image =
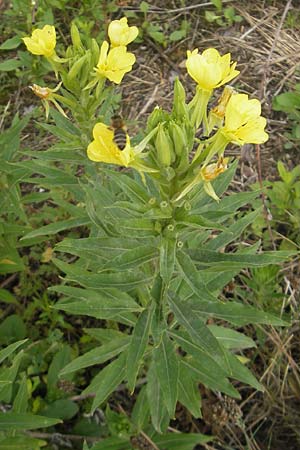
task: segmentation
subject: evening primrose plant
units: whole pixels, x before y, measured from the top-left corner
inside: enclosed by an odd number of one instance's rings
[[[128,25],[126,17],[110,23],[108,33],[109,40],[100,44],[91,38],[89,47],[84,48],[75,25],[71,29],[72,44],[58,57],[55,52],[55,33],[33,32],[32,38],[24,38],[24,42],[30,52],[50,58],[61,83],[56,88],[32,86],[32,90],[45,102],[51,102],[59,111],[49,110],[56,123],[46,128],[62,141],[60,150],[72,160],[75,145],[81,150],[75,154],[83,175],[76,177],[69,173],[60,176],[59,181],[74,194],[80,207],[82,224],[89,229],[89,236],[81,239],[64,238],[55,248],[64,255],[54,261],[65,275],[64,282],[50,289],[63,296],[54,307],[69,314],[89,316],[101,320],[101,327],[84,330],[89,335],[95,335],[101,344],[74,359],[60,371],[61,380],[72,373],[97,364],[102,367],[81,394],[93,397],[92,412],[105,403],[122,382],[128,387],[128,395],[134,395],[135,403],[131,414],[132,428],[136,434],[146,427],[153,442],[159,442],[159,433],[165,433],[179,401],[195,417],[201,417],[201,399],[199,383],[207,388],[240,399],[239,382],[260,390],[264,389],[243,362],[243,349],[255,346],[255,342],[234,329],[250,323],[284,326],[283,320],[247,304],[231,300],[222,294],[223,289],[243,268],[254,268],[281,262],[291,254],[287,252],[261,252],[259,242],[252,245],[230,244],[238,241],[242,232],[261,213],[261,209],[241,213],[240,208],[251,203],[258,194],[251,192],[225,194],[234,174],[237,163],[226,156],[227,145],[262,144],[268,139],[259,101],[238,93],[226,84],[239,74],[230,54],[222,55],[215,49],[207,49],[201,55],[197,49],[187,52],[186,66],[188,73],[196,84],[192,100],[187,104],[185,88],[179,80],[175,81],[172,109],[167,112],[157,105],[150,115],[141,141],[136,144],[123,124],[118,129],[110,124],[113,90],[133,68],[136,58],[127,48],[138,34],[137,28]],[[31,231],[26,238],[47,234],[51,224],[42,229]],[[49,177],[56,181],[57,166],[52,166]],[[218,99],[213,99],[215,88],[225,89]],[[37,158],[47,158],[48,152],[38,152]],[[35,169],[45,174],[45,159],[41,169],[37,164]],[[121,148],[116,137],[121,135],[124,140]]]

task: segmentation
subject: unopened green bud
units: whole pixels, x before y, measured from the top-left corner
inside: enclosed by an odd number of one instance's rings
[[[174,84],[174,92],[173,107],[172,112],[174,116],[178,119],[187,119],[188,117],[188,111],[187,106],[185,102],[186,96],[184,88],[182,84],[177,77]]]
[[[182,248],[184,244],[183,243],[183,242],[179,240],[177,243],[178,248]]]
[[[174,146],[175,152],[177,156],[181,156],[181,155],[185,150],[187,146],[187,139],[185,131],[186,130],[182,128],[177,124],[173,121],[171,121],[169,126],[170,134],[172,138]]]
[[[168,207],[168,202],[166,201],[162,201],[160,204],[160,208],[162,208],[163,209]]]
[[[71,39],[74,46],[74,47],[78,48],[82,48],[82,44],[80,36],[79,31],[75,23],[73,22],[72,21],[71,28]]]
[[[174,151],[172,142],[168,134],[164,129],[164,128],[163,124],[159,124],[158,129],[155,140],[155,145],[157,154],[157,158],[159,162],[162,166],[167,167],[171,165],[174,159]]]
[[[91,44],[91,48],[90,46],[92,56],[93,66],[96,66],[98,64],[100,52],[99,47],[97,41],[93,38],[92,37]]]
[[[87,60],[87,54],[85,54],[85,55],[78,59],[73,65],[68,74],[68,78],[69,80],[73,80],[78,74],[81,69],[86,62]]]
[[[169,224],[167,227],[167,229],[169,232],[173,232],[175,228],[173,224]]]
[[[72,46],[68,46],[70,47],[67,47],[65,56],[69,59],[69,58],[73,58],[74,54],[74,52]]]
[[[167,113],[161,108],[157,106],[157,107],[154,108],[148,119],[147,124],[147,133],[148,133],[152,130],[157,127],[159,123],[166,121],[168,117]]]

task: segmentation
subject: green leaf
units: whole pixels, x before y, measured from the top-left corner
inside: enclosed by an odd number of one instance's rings
[[[112,362],[99,372],[87,389],[84,390],[83,393],[95,392],[96,395],[93,402],[92,407],[92,412],[107,399],[112,392],[119,386],[125,377],[126,371],[126,356],[123,352],[116,360]]]
[[[13,412],[18,413],[25,413],[27,409],[29,394],[28,390],[27,383],[26,373],[21,374],[23,375],[20,383],[18,391],[13,403]]]
[[[9,437],[4,439],[0,441],[0,450],[38,450],[48,444],[47,443],[47,442],[42,440],[33,438],[23,435],[21,436]]]
[[[160,385],[168,412],[171,418],[174,418],[178,391],[178,362],[174,346],[169,339],[166,333],[163,333],[160,345],[154,349],[153,354],[155,368],[157,376],[160,381]]]
[[[182,302],[177,298],[173,300],[169,298],[169,302],[171,309],[180,325],[184,327],[196,345],[197,344],[206,354],[210,358],[214,358],[217,363],[226,370],[228,370],[228,364],[224,350],[220,344],[211,332],[205,323],[196,316],[188,302]],[[198,303],[202,305],[202,302]]]
[[[190,375],[190,371],[187,367],[180,363],[179,369],[178,388],[178,401],[190,411],[192,415],[196,418],[202,418],[201,409],[201,398],[200,391],[198,385],[195,381]]]
[[[74,372],[83,368],[91,366],[97,364],[101,364],[112,358],[117,355],[125,349],[128,345],[130,340],[129,336],[126,337],[118,338],[109,342],[102,346],[93,349],[83,355],[78,357],[62,369],[60,376]]]
[[[227,321],[237,326],[243,326],[250,323],[259,323],[271,325],[286,326],[290,324],[273,315],[244,304],[231,301],[225,303],[221,302],[215,303],[214,304],[207,302],[199,302],[198,298],[192,297],[188,302],[189,306],[192,310],[191,314],[195,315],[195,314],[203,320],[207,320],[209,318],[216,318]]]
[[[46,406],[46,408],[41,411],[41,415],[52,418],[56,417],[63,420],[68,420],[75,416],[78,413],[79,409],[78,405],[74,402],[68,399],[59,399]]]
[[[152,279],[152,275],[147,275],[138,271],[125,271],[117,273],[92,273],[73,265],[64,262],[55,258],[52,260],[59,268],[59,269],[66,273],[66,279],[72,281],[76,282],[87,288],[97,289],[114,288],[118,288],[122,290],[130,290],[135,287],[149,283]]]
[[[122,192],[126,194],[131,201],[135,204],[136,203],[143,204],[147,204],[150,198],[148,192],[142,187],[140,183],[138,183],[134,180],[128,175],[122,174],[118,172],[110,170],[106,170],[105,174],[108,174],[111,179],[121,188]]]
[[[8,413],[0,413],[0,430],[4,431],[9,430],[7,431],[16,430],[31,430],[40,428],[44,428],[52,426],[62,422],[61,420],[53,418],[47,418],[42,416],[31,414],[7,412]]]
[[[241,254],[237,253],[229,254],[203,249],[192,250],[188,250],[189,255],[194,261],[197,264],[210,267],[210,271],[225,271],[240,270],[246,267],[248,268],[255,267],[262,267],[266,265],[280,263],[284,261],[295,253],[286,251],[275,251],[265,252],[261,254]]]
[[[151,305],[141,313],[137,321],[134,329],[132,335],[128,350],[127,359],[127,366],[126,377],[128,381],[128,385],[131,392],[133,392],[135,387],[137,375],[138,375],[139,368],[142,363],[142,359],[144,354],[147,347],[150,330],[153,317],[154,309],[153,305]]]
[[[92,446],[91,450],[129,450],[129,445],[128,439],[122,438],[117,436],[113,436],[106,439],[104,439],[97,443]]]
[[[77,227],[88,225],[90,224],[90,219],[87,217],[77,217],[79,218],[74,218],[56,222],[41,227],[28,233],[20,239],[22,240],[33,238],[40,236],[44,236],[53,235],[65,230]]]
[[[205,249],[212,250],[217,250],[223,247],[229,243],[239,238],[244,229],[252,223],[262,212],[262,207],[258,209],[247,214],[240,219],[236,221],[223,232],[213,239],[209,240],[204,246]]]
[[[0,325],[0,343],[6,344],[12,341],[19,341],[24,339],[27,333],[27,331],[24,323],[22,317],[16,314],[11,314],[13,315],[8,316],[4,319]]]
[[[149,416],[150,414],[149,405],[147,399],[147,393],[146,386],[143,386],[138,395],[132,410],[131,419],[138,432],[139,432],[145,428],[148,423]]]
[[[134,250],[140,245],[138,239],[124,238],[119,238],[97,237],[98,238],[90,237],[89,238],[75,239],[71,239],[67,238],[56,245],[55,250],[72,254],[78,256],[82,256],[86,258],[94,259],[96,257],[109,261],[114,258],[129,250]]]
[[[19,304],[17,299],[16,299],[14,295],[11,294],[8,290],[1,288],[0,289],[0,301],[4,303],[11,304],[19,305],[17,304]],[[1,352],[0,354],[1,356]]]
[[[104,328],[83,328],[84,332],[86,333],[90,336],[103,344],[109,343],[111,341],[119,338],[123,338],[127,336],[126,334],[114,329]]]
[[[54,108],[50,108],[50,113],[51,115],[54,119],[57,127],[69,133],[73,136],[75,135],[76,136],[80,137],[81,133],[79,129],[68,119],[55,109]]]
[[[141,245],[136,248],[128,250],[117,256],[109,261],[104,265],[105,269],[112,269],[125,270],[130,269],[135,267],[139,267],[148,262],[152,260],[158,256],[158,252],[156,248],[148,245]]]
[[[167,450],[193,450],[197,444],[203,444],[212,440],[214,437],[206,436],[200,433],[191,433],[187,434],[183,433],[169,433],[165,435],[158,435],[151,438],[157,446],[162,449]]]
[[[130,219],[126,219],[119,223],[119,229],[125,236],[129,236],[139,238],[139,239],[147,237],[151,237],[155,234],[154,221],[150,219],[144,218],[134,218]]]
[[[47,385],[48,391],[53,390],[55,390],[57,383],[59,379],[59,374],[60,370],[64,367],[70,362],[71,358],[71,348],[69,345],[63,344],[62,348],[55,354],[53,358],[49,367],[47,378]]]
[[[19,36],[15,36],[13,37],[8,39],[1,44],[0,49],[1,50],[11,50],[17,48],[22,42],[21,38]]]
[[[18,341],[11,344],[4,349],[0,351],[0,364],[18,348],[28,340],[29,339],[23,339],[25,340]]]
[[[216,325],[208,325],[208,327],[213,334],[221,343],[225,348],[230,349],[243,349],[247,348],[256,347],[256,343],[250,338],[241,333],[231,329],[226,328],[222,326]]]
[[[199,300],[203,301],[216,302],[217,300],[208,290],[204,283],[201,280],[201,273],[197,270],[190,257],[184,252],[180,251],[181,252],[177,252],[177,264],[181,274],[184,280],[196,295],[199,296]]]
[[[6,60],[1,63],[0,64],[0,71],[12,71],[22,66],[22,64],[20,60],[14,59],[10,59]]]
[[[108,288],[98,292],[88,289],[82,289],[66,286],[57,286],[50,289],[80,300],[77,301],[72,298],[67,300],[59,301],[56,305],[52,306],[56,309],[61,309],[69,313],[75,314],[86,315],[101,319],[109,319],[118,318],[119,314],[131,312],[139,311],[143,310],[133,299],[131,296],[114,288]]]
[[[182,363],[186,368],[189,372],[191,377],[200,382],[210,389],[220,391],[232,397],[237,398],[241,398],[239,393],[230,383],[227,378],[223,377],[216,373],[206,370],[206,367],[193,358],[182,360]]]
[[[160,275],[166,284],[168,284],[172,277],[174,271],[176,252],[176,239],[172,239],[164,237],[162,237],[160,247]]]
[[[197,214],[198,215],[187,215],[184,219],[177,221],[177,224],[181,224],[185,226],[186,228],[202,230],[205,229],[222,230],[226,229],[224,227],[220,225],[215,221],[211,221]]]
[[[147,386],[146,386],[148,402],[150,410],[151,418],[153,426],[158,433],[165,432],[169,424],[170,418],[166,407],[164,402],[162,390],[160,386],[160,381],[157,374],[153,363],[148,371],[147,378]]]
[[[264,391],[264,388],[262,384],[257,381],[257,380],[251,372],[245,365],[240,362],[238,358],[234,355],[232,355],[228,350],[228,358],[231,370],[231,373],[230,377],[234,379],[238,380],[251,386],[260,391]]]

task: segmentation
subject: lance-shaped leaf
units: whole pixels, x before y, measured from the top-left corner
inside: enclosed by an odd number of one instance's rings
[[[255,255],[251,254],[240,253],[229,254],[217,252],[205,249],[198,249],[196,250],[189,250],[188,253],[195,263],[200,265],[209,267],[211,271],[218,271],[216,272],[225,271],[240,270],[246,267],[248,268],[255,267],[260,267],[271,264],[281,263],[294,254],[293,252],[285,251],[273,251]]]
[[[133,272],[131,271],[111,273],[94,273],[87,271],[80,267],[69,264],[54,258],[52,261],[59,267],[59,269],[66,273],[66,279],[77,282],[78,283],[85,287],[94,289],[115,288],[119,288],[123,290],[129,290],[140,285],[146,284],[152,280],[152,276],[137,271]]]
[[[178,361],[174,346],[165,332],[163,335],[159,346],[153,350],[153,354],[155,369],[159,380],[165,403],[171,418],[174,417],[177,399],[178,389]]]
[[[59,419],[45,417],[28,413],[20,413],[8,412],[6,413],[0,413],[0,430],[2,431],[7,430],[11,431],[12,430],[29,430],[48,427],[63,422]]]
[[[142,265],[152,260],[158,256],[158,252],[156,248],[148,245],[141,245],[143,246],[138,246],[134,249],[131,249],[126,251],[107,262],[104,267],[106,269],[110,269],[125,270],[134,268],[138,268]]]
[[[189,256],[185,253],[181,251],[177,255],[177,264],[180,272],[184,280],[196,295],[199,296],[199,301],[203,301],[216,302],[217,300],[208,290],[204,283],[201,280],[201,274],[196,268],[193,262]]]
[[[198,443],[200,445],[213,440],[213,437],[204,435],[200,433],[179,433],[170,433],[162,435],[157,435],[152,438],[155,443],[160,449],[169,450],[193,450]]]
[[[126,371],[126,356],[123,352],[119,357],[108,365],[97,374],[94,378],[91,383],[83,392],[83,394],[96,393],[92,406],[92,412],[107,399],[112,392],[121,384],[125,377]]]
[[[201,410],[201,397],[199,388],[193,377],[190,376],[190,371],[184,364],[180,364],[179,368],[178,389],[178,399],[180,403],[188,409],[195,418],[199,418],[202,417]]]
[[[125,293],[113,288],[100,291],[95,291],[88,289],[83,289],[66,286],[57,286],[50,289],[62,293],[63,293],[71,297],[72,299],[62,300],[52,307],[56,309],[61,309],[69,313],[85,315],[101,319],[107,319],[118,318],[121,313],[129,313],[135,311],[140,311],[141,307],[134,301],[132,297]]]
[[[262,208],[260,208],[247,214],[240,219],[235,221],[232,225],[227,228],[227,230],[222,232],[216,237],[205,244],[204,248],[210,250],[217,250],[223,247],[229,243],[239,238],[244,229],[252,223],[262,212]]]
[[[244,349],[254,347],[256,347],[256,343],[250,338],[241,333],[234,330],[217,325],[209,325],[208,327],[213,334],[222,344],[224,348],[231,349]]]
[[[150,330],[154,312],[154,303],[141,313],[137,321],[134,329],[132,335],[128,350],[127,359],[127,375],[128,385],[131,392],[133,392],[135,387],[136,380],[140,365],[141,365],[143,356],[147,347]]]
[[[287,326],[289,323],[273,315],[257,309],[248,305],[245,305],[241,303],[230,301],[225,303],[221,302],[216,303],[204,302],[199,302],[198,298],[192,297],[187,302],[194,316],[196,315],[203,320],[214,317],[220,319],[225,320],[237,326],[242,326],[251,323],[258,323],[272,325]]]
[[[118,338],[109,342],[102,346],[93,349],[81,356],[80,356],[64,367],[60,374],[62,376],[93,365],[103,363],[117,355],[123,351],[128,345],[130,340],[129,336],[126,337]]]
[[[149,200],[149,195],[147,191],[143,188],[141,184],[132,179],[129,175],[121,174],[120,172],[116,172],[111,170],[106,170],[105,174],[108,174],[110,178],[114,180],[114,181],[129,198],[135,203],[137,202],[141,204],[147,204]]]
[[[7,346],[7,347],[0,351],[0,363],[1,363],[20,346],[28,340],[29,339],[23,339],[25,340],[18,341],[11,344]]]
[[[202,320],[200,320],[194,313],[187,302],[181,302],[178,298],[170,299],[169,297],[169,302],[171,309],[180,325],[184,327],[192,339],[210,358],[214,358],[216,362],[226,370],[226,373],[230,373],[230,368],[228,364],[227,358],[223,348]]]
[[[175,263],[176,247],[176,240],[170,238],[162,237],[160,245],[160,275],[166,284],[168,284],[172,277],[174,270]]]
[[[258,382],[254,376],[248,368],[240,362],[238,358],[234,355],[232,355],[228,350],[228,358],[231,369],[231,378],[238,380],[244,383],[246,383],[250,385],[256,389],[261,391],[265,390],[262,384]]]
[[[231,384],[228,379],[217,374],[213,372],[206,370],[205,366],[193,358],[183,360],[182,363],[189,371],[191,377],[200,382],[210,389],[219,391],[224,393],[235,398],[240,398],[240,394]]]
[[[143,386],[140,391],[135,402],[132,412],[131,417],[131,419],[137,430],[139,432],[145,428],[148,423],[150,412],[149,405],[147,399],[147,393],[146,386]]]
[[[157,375],[154,365],[152,364],[148,370],[147,379],[147,387],[146,385],[148,402],[151,416],[152,424],[156,431],[159,433],[165,432],[169,424],[170,418],[169,414],[164,402],[162,390],[160,385],[160,381]]]

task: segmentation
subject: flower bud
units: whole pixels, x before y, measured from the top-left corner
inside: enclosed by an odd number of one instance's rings
[[[75,23],[73,22],[72,21],[71,28],[71,39],[74,47],[78,48],[82,48],[82,44],[80,36],[79,31]]]
[[[187,106],[185,102],[186,96],[184,88],[182,84],[177,77],[174,84],[174,91],[173,106],[172,113],[175,117],[177,119],[188,119],[188,111]]]
[[[170,134],[172,138],[176,155],[180,157],[185,150],[186,150],[187,144],[187,139],[186,135],[185,130],[172,120],[169,125]]]
[[[100,53],[100,50],[97,41],[93,38],[92,37],[91,44],[91,48],[90,46],[92,56],[93,66],[96,66],[98,62]]]
[[[153,110],[148,119],[147,124],[147,133],[148,133],[152,130],[157,127],[159,123],[166,121],[168,118],[168,114],[161,108],[157,106],[153,109]]]
[[[76,61],[75,62],[71,68],[68,74],[68,79],[70,80],[74,80],[87,60],[87,53],[84,55]]]
[[[164,128],[163,124],[159,123],[158,128],[157,134],[155,140],[155,144],[157,155],[158,162],[162,165],[162,166],[167,167],[171,165],[175,158],[175,156],[172,142],[168,134],[164,129]]]

